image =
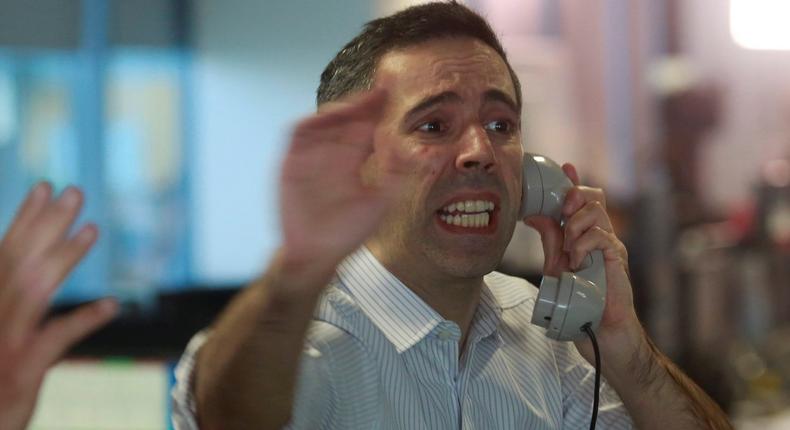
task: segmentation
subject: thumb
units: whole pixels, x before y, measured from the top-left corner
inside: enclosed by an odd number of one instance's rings
[[[544,272],[550,275],[555,275],[562,271],[559,265],[564,254],[562,248],[564,240],[564,236],[561,228],[558,222],[551,218],[546,216],[531,216],[524,219],[524,223],[536,230],[540,234],[544,255]]]

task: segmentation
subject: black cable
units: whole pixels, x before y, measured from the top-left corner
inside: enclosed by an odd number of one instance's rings
[[[595,380],[594,384],[595,388],[594,394],[592,414],[590,426],[590,430],[595,430],[596,425],[599,403],[601,369],[600,353],[598,344],[590,323],[588,323],[581,327],[582,329],[588,336],[592,342],[595,359]]]

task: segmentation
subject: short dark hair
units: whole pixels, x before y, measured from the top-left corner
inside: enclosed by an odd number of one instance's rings
[[[317,93],[317,105],[336,100],[351,93],[370,89],[377,64],[383,55],[395,49],[414,45],[434,39],[449,37],[470,37],[481,41],[496,51],[505,62],[514,85],[517,105],[520,110],[522,103],[520,84],[496,35],[486,21],[478,14],[453,0],[448,2],[435,2],[411,7],[389,16],[373,20],[365,24],[361,33],[344,46],[330,62],[322,73]]]

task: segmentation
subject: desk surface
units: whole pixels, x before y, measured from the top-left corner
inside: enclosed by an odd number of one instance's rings
[[[30,430],[99,430],[156,430],[168,428],[170,373],[170,366],[167,362],[147,361],[136,361],[125,359],[103,360],[70,360],[60,363],[49,372],[39,397],[39,402],[30,426]]]

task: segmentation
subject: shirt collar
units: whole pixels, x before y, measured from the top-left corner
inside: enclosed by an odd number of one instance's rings
[[[479,303],[472,321],[470,333],[470,341],[475,342],[480,339],[490,336],[496,332],[502,319],[502,307],[486,282],[484,277],[484,284]]]
[[[435,329],[445,319],[432,308],[383,266],[367,248],[363,246],[341,263],[337,270],[338,277],[353,297],[358,307],[396,348],[397,352],[401,353],[418,343]],[[501,320],[502,309],[496,297],[484,282],[480,301],[470,328],[473,342],[495,332]]]
[[[347,288],[362,311],[395,347],[399,354],[420,341],[444,320],[441,316],[384,267],[364,245],[345,260],[337,269],[338,276],[343,284]]]

